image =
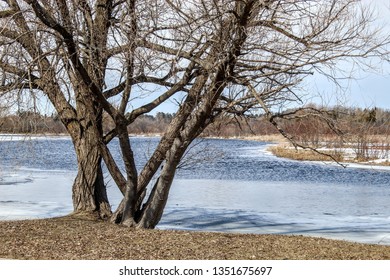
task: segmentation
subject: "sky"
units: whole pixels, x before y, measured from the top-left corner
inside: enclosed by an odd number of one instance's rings
[[[368,73],[366,77],[355,81],[351,81],[351,86],[347,93],[347,97],[349,97],[351,101],[349,102],[355,107],[379,107],[385,109],[390,109],[390,72],[382,75],[378,74],[372,74]],[[386,69],[386,71],[390,70],[390,69]]]
[[[377,107],[390,110],[390,63],[383,63],[377,67],[377,72],[371,71],[367,72],[361,71],[357,75],[356,79],[343,82],[343,90],[336,88],[330,83],[324,79],[316,78],[306,81],[306,85],[318,90],[317,95],[313,97],[313,102],[320,103],[329,103],[332,105],[346,105],[352,107],[370,108]],[[368,5],[373,9],[379,24],[383,27],[383,31],[390,35],[390,0],[362,0],[363,4]]]
[[[376,106],[381,108],[390,109],[390,63],[384,63],[381,67],[382,73],[364,73],[363,78],[352,83],[350,91],[351,99],[352,101],[357,103],[360,107],[365,106]],[[379,22],[381,22],[383,26],[383,30],[388,34],[390,34],[390,0],[363,0],[363,1],[374,8],[377,13]]]
[[[305,85],[308,89],[312,89],[312,93],[310,97],[308,97],[306,102],[315,103],[321,105],[327,105],[331,106],[336,105],[340,105],[350,107],[370,108],[377,107],[390,110],[390,65],[388,65],[383,68],[383,73],[362,72],[354,79],[348,80],[341,82],[341,88],[328,81],[324,78],[318,77],[306,80]]]

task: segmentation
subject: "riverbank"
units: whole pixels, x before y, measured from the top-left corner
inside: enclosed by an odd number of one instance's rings
[[[279,134],[272,134],[270,135],[265,135],[240,137],[237,139],[261,142],[268,142],[273,144],[268,147],[269,152],[278,157],[301,161],[312,161],[337,163],[345,166],[366,167],[390,167],[390,143],[387,138],[378,137],[377,142],[366,143],[362,147],[361,143],[346,143],[340,146],[340,143],[331,142],[335,140],[324,139],[315,145],[307,145],[308,148],[295,147],[285,138]]]
[[[241,259],[263,259],[328,260],[390,260],[390,246],[371,245],[309,237],[296,236],[216,233],[208,232],[174,231],[168,230],[135,230],[95,220],[88,217],[76,217],[68,216],[59,218],[36,220],[14,221],[0,221],[0,258],[7,259],[28,259],[63,260],[86,259],[90,260],[129,259],[145,260],[174,259],[201,259],[210,260],[219,259],[223,260],[228,259],[236,260]]]
[[[59,219],[4,222],[0,223],[0,232],[2,243],[0,247],[0,258],[33,259],[252,259],[389,259],[388,247],[368,245],[298,236],[304,234],[348,240],[352,237],[359,237],[360,242],[371,242],[377,244],[386,244],[389,232],[386,193],[380,186],[388,186],[389,177],[379,180],[380,174],[375,174],[375,182],[365,175],[354,171],[351,177],[346,176],[343,169],[337,168],[337,172],[323,180],[307,184],[303,176],[309,179],[323,171],[316,168],[308,173],[308,164],[279,160],[269,154],[264,143],[246,143],[240,146],[241,141],[210,141],[210,143],[223,148],[228,158],[222,161],[224,169],[217,169],[211,162],[203,169],[195,169],[196,174],[208,174],[206,170],[216,170],[212,179],[177,179],[172,187],[170,200],[162,221],[159,226],[168,230],[150,231],[135,231],[94,221],[77,220],[66,218]],[[1,206],[2,214],[6,219],[62,216],[72,211],[71,186],[74,176],[69,170],[72,165],[43,165],[44,169],[26,169],[21,167],[3,181]],[[60,153],[56,162],[64,163],[71,157],[63,152],[69,150],[70,141],[60,141],[52,143]],[[108,195],[113,204],[122,196],[118,190],[117,199],[114,193]],[[224,233],[203,233],[183,230],[223,231]],[[227,234],[228,230],[239,232],[251,232],[252,234]],[[36,142],[37,147],[50,145],[50,141],[43,143]],[[135,144],[142,144],[144,140],[134,139]],[[38,156],[48,149],[37,149]],[[48,171],[59,167],[65,171]],[[284,236],[278,234],[295,234],[295,236]],[[354,182],[367,182],[360,186]],[[347,178],[348,186],[341,179]],[[269,178],[275,181],[266,181],[262,178]],[[303,180],[289,180],[299,177]],[[184,231],[170,231],[177,228]],[[237,199],[237,189],[241,199]],[[39,157],[34,158],[34,165]],[[265,233],[273,235],[256,235]],[[54,158],[50,155],[43,158]]]

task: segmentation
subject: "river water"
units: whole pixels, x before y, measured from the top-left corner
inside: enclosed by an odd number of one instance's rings
[[[266,151],[270,143],[236,140],[209,139],[197,141],[188,154],[175,179],[167,206],[159,228],[250,233],[262,233],[308,235],[370,243],[390,245],[390,170],[379,170],[371,168],[340,167],[332,164],[301,162],[277,158]],[[0,216],[1,220],[53,217],[67,214],[72,211],[71,186],[76,170],[76,162],[70,139],[66,137],[38,137],[28,138],[13,136],[0,136]],[[159,138],[140,137],[131,139],[135,151],[137,166],[141,168],[157,143]],[[113,208],[119,203],[121,195],[107,175],[108,191]],[[119,147],[114,141],[110,147],[114,156],[119,156]]]

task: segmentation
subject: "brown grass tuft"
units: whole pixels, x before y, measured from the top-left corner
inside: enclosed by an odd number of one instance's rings
[[[282,146],[278,146],[270,147],[270,151],[275,155],[279,157],[287,158],[295,160],[318,161],[327,161],[334,160],[329,156],[331,156],[335,159],[340,162],[343,161],[344,157],[342,152],[336,151],[332,151],[326,152],[328,155],[321,154],[311,150],[297,149],[295,149],[291,147]]]

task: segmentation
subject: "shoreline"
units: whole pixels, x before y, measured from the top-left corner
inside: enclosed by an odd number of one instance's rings
[[[37,220],[5,221],[0,222],[0,236],[2,241],[0,245],[0,258],[4,259],[49,260],[118,260],[122,259],[135,260],[167,260],[171,259],[212,260],[334,260],[390,260],[390,246],[364,244],[314,237],[264,234],[243,234],[165,230],[137,230],[107,223],[88,217],[73,216]]]
[[[351,148],[340,148],[336,149],[322,148],[318,148],[318,151],[333,156],[337,159],[341,155],[345,154],[345,159],[338,161],[333,160],[331,157],[317,153],[307,149],[293,147],[290,142],[281,135],[277,134],[270,134],[272,135],[258,136],[250,136],[227,138],[222,138],[220,139],[233,140],[239,140],[263,142],[268,142],[270,147],[266,148],[268,152],[276,157],[298,161],[319,163],[354,168],[372,169],[381,170],[386,170],[390,171],[390,151],[387,159],[368,159],[365,161],[358,161],[353,159],[352,156]],[[280,152],[277,152],[279,148]]]
[[[292,221],[281,212],[279,218],[274,218],[262,210],[251,210],[239,210],[248,201],[243,197],[244,202],[238,205],[237,209],[229,209],[207,208],[207,202],[201,205],[195,196],[190,196],[195,200],[196,206],[183,204],[177,208],[174,202],[181,201],[183,186],[189,187],[194,185],[203,186],[215,186],[207,180],[177,180],[177,185],[173,186],[171,199],[172,207],[168,205],[163,219],[157,228],[163,230],[174,230],[194,232],[205,232],[241,233],[259,235],[267,234],[276,235],[301,235],[315,237],[321,237],[333,240],[341,240],[363,244],[376,244],[386,246],[390,245],[390,236],[384,228],[377,231],[378,224],[386,221],[386,217],[379,217],[375,216],[373,221],[370,217],[366,219],[359,219],[360,223],[373,223],[372,226],[366,228],[360,238],[353,222],[349,224],[352,220],[329,215],[321,216],[322,223],[316,213],[310,221],[312,225],[306,225],[307,217],[300,218]],[[62,187],[58,188],[62,191],[58,199],[54,199],[47,203],[41,201],[50,201],[45,197],[30,201],[26,208],[17,205],[20,209],[13,213],[21,217],[12,219],[10,216],[2,221],[17,222],[52,219],[66,215],[72,211],[71,192],[65,177],[59,180],[57,173],[52,176],[43,176],[35,184],[45,189],[45,184],[52,185],[52,183],[61,181]],[[256,189],[256,186],[249,186],[249,182],[240,182],[240,189],[247,193],[254,193],[249,188]],[[336,228],[341,227],[345,229],[348,224],[352,229],[352,235],[339,232]],[[237,182],[233,181],[226,185],[222,183],[223,187],[237,186]],[[278,183],[270,187],[278,189],[285,184]],[[294,223],[294,229],[290,229],[286,223]],[[115,206],[115,196],[111,194],[111,201]],[[13,207],[13,203],[7,203],[3,211],[8,207]],[[210,227],[202,227],[202,223],[215,225]],[[221,180],[215,180],[216,186],[221,186]],[[14,201],[13,198],[4,197],[3,200]],[[284,187],[279,194],[286,194]],[[68,199],[68,203],[63,202],[64,197]],[[31,216],[24,216],[27,210]],[[18,189],[26,193],[19,185]],[[58,212],[53,217],[53,211]],[[70,183],[72,176],[68,176]],[[197,190],[203,191],[198,186]],[[33,205],[31,210],[29,204]],[[20,198],[22,202],[25,198]],[[41,211],[45,209],[42,213],[37,211]],[[345,223],[340,225],[341,221]],[[38,192],[42,190],[38,188]]]
[[[233,239],[237,238],[240,239],[244,239],[244,244],[243,246],[250,247],[253,242],[258,242],[257,239],[262,240],[265,242],[270,242],[268,239],[272,237],[273,241],[266,246],[272,246],[273,242],[280,242],[284,243],[288,241],[289,242],[296,242],[292,240],[302,240],[299,242],[306,242],[323,243],[322,241],[326,240],[325,245],[322,246],[336,246],[336,247],[346,245],[334,245],[337,244],[342,244],[336,242],[345,242],[352,246],[351,244],[361,246],[382,246],[380,247],[390,248],[390,246],[382,245],[374,245],[359,243],[355,243],[348,241],[341,241],[332,239],[311,237],[305,237],[298,235],[283,235],[273,234],[269,235],[259,234],[239,234],[227,233],[205,232],[181,231],[180,229],[179,233],[192,236],[195,235],[202,234],[208,238],[215,238],[218,240],[226,235]],[[31,231],[37,234],[40,233],[35,231],[41,227],[45,227],[50,228],[54,226],[53,223],[58,223],[55,221],[62,221],[63,227],[57,228],[53,231],[66,231],[66,227],[78,227],[75,221],[65,223],[62,219],[67,219],[66,217],[58,218],[45,219],[37,220],[31,220],[7,221],[13,225],[10,227],[24,227],[26,231]],[[79,234],[83,234],[83,227],[79,227],[79,232],[75,232],[71,233],[73,237],[71,238],[79,238]],[[297,255],[292,255],[292,258],[304,259],[305,253],[304,251],[300,252],[297,252]],[[167,235],[175,235],[170,233],[175,233],[178,231],[169,230],[155,230],[159,233],[163,232],[167,232]],[[8,233],[11,235],[15,234],[21,236],[20,238],[23,238],[21,234],[16,231],[12,231]],[[237,138],[237,140],[244,140],[263,141],[265,140],[251,139],[247,139]],[[288,245],[283,245],[288,247],[286,255],[290,256],[292,254],[288,251],[291,249]],[[210,258],[215,258],[215,256],[219,256],[218,252],[214,252]],[[100,229],[104,231],[106,230],[110,231],[112,229],[106,229],[106,227],[102,225]],[[24,240],[26,246],[32,246],[28,240]],[[1,248],[0,253],[0,258],[8,257],[2,253]],[[2,232],[3,230],[4,223],[0,222],[0,228]],[[390,255],[385,254],[383,259],[390,259]],[[339,257],[344,259],[349,259],[348,256],[343,255]],[[362,256],[354,254],[352,258],[359,258]],[[240,256],[248,256],[243,252],[239,252]],[[42,237],[36,237],[30,236],[33,240],[41,238]],[[18,255],[14,255],[18,258],[23,258],[24,255]],[[37,241],[39,246],[45,246],[45,244],[41,244],[40,241]],[[97,221],[90,221],[86,224],[93,224]],[[185,243],[181,243],[176,246],[185,246]],[[184,256],[178,255],[175,252],[175,256],[182,258]],[[315,258],[317,256],[311,255],[309,259]],[[84,258],[81,255],[76,255],[76,257]],[[328,259],[329,255],[321,256]],[[48,253],[50,258],[55,257]],[[107,252],[102,251],[99,253],[104,254]],[[67,246],[73,246],[71,242]],[[300,247],[294,249],[295,250],[300,250]],[[148,233],[145,238],[149,238]],[[138,237],[131,236],[131,238],[136,238]],[[260,258],[263,256],[269,256],[267,255],[261,255]],[[57,236],[57,238],[61,238],[61,236]],[[90,238],[94,238],[94,236],[90,236]],[[330,241],[332,245],[328,245]],[[151,234],[151,231],[146,232]],[[2,240],[5,240],[2,235]],[[272,256],[275,256],[275,252],[273,254]],[[375,254],[369,256],[376,256]],[[173,240],[169,242],[175,242]],[[245,243],[245,242],[249,242],[249,244]],[[31,249],[35,250],[34,247]],[[130,231],[130,229],[126,229]],[[385,250],[387,253],[387,249]],[[13,248],[9,247],[11,249]]]
[[[313,151],[305,149],[300,148],[296,149],[291,146],[286,146],[285,143],[275,143],[275,145],[270,146],[267,150],[273,155],[280,158],[288,159],[297,161],[306,162],[321,163],[327,165],[342,166],[340,167],[354,168],[382,170],[390,171],[390,164],[389,159],[360,161],[354,160],[353,159],[337,158],[341,156],[340,155],[331,150],[323,150],[319,147],[318,151],[324,153],[324,154],[317,153]],[[334,160],[328,156],[324,155],[327,153],[335,157],[337,161]],[[341,151],[340,153],[343,153],[342,148]]]
[[[301,235],[313,237],[321,237],[334,240],[341,240],[363,244],[371,244],[390,245],[389,226],[381,227],[381,223],[386,223],[388,217],[378,216],[367,216],[358,218],[358,224],[349,216],[325,214],[320,210],[306,215],[299,214],[293,205],[298,201],[283,198],[286,194],[289,198],[288,189],[293,187],[298,193],[308,188],[297,188],[291,184],[287,185],[282,182],[267,183],[261,182],[256,184],[250,181],[226,181],[207,179],[178,179],[172,187],[170,199],[167,204],[163,217],[157,228],[163,230],[173,230],[197,232],[211,232],[259,234],[286,235]],[[72,212],[71,189],[70,187],[73,177],[70,173],[56,173],[50,174],[46,173],[35,176],[34,181],[25,182],[19,182],[17,187],[9,185],[2,189],[7,190],[17,189],[20,193],[15,196],[3,196],[4,203],[0,203],[2,221],[18,221],[42,219],[48,219],[65,216]],[[225,189],[230,189],[234,186],[247,194],[242,196],[240,201],[236,201],[235,207],[229,209],[222,205],[213,204],[198,197],[196,193],[203,193],[210,188],[215,190],[210,197],[216,197]],[[114,211],[120,200],[121,192],[110,189],[109,196]],[[45,193],[49,196],[42,195],[32,199],[27,192],[33,187],[34,192]],[[57,194],[54,198],[47,190],[55,183],[58,188]],[[260,187],[262,195],[256,200],[256,208],[250,198],[256,196],[256,191]],[[316,185],[320,193],[328,189],[327,185]],[[289,212],[278,208],[282,205],[291,205]],[[325,209],[329,209],[327,204],[319,200],[317,203],[323,205]],[[292,212],[298,214],[293,218],[289,218]],[[274,206],[274,213],[268,211]],[[278,202],[267,204],[269,200]],[[328,213],[332,210],[322,210]],[[365,228],[360,228],[364,222]],[[269,196],[271,191],[273,195]]]

